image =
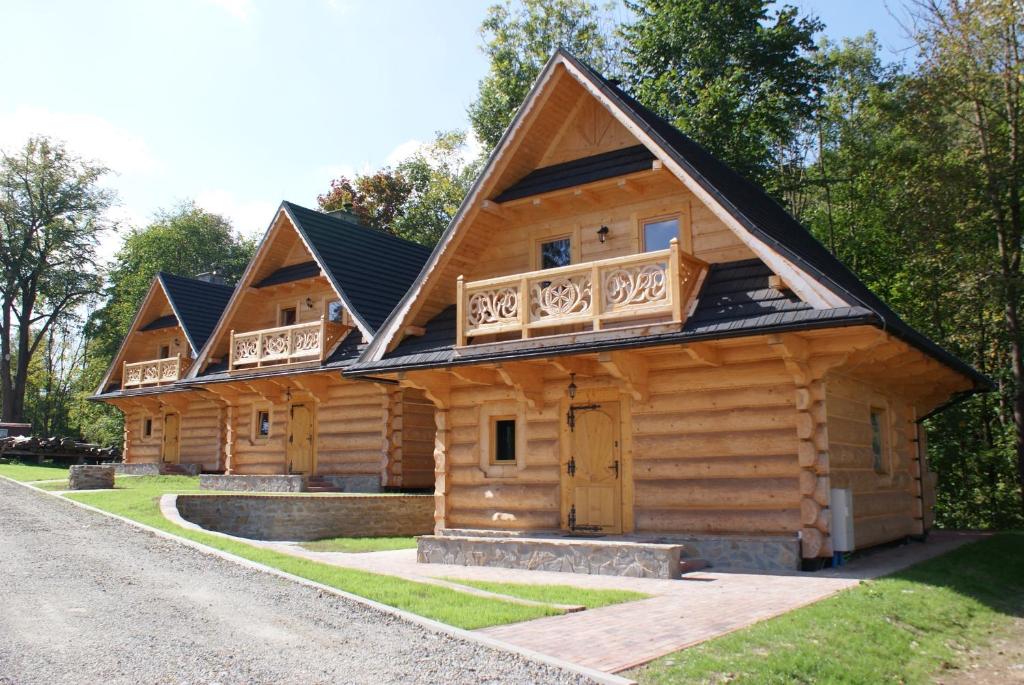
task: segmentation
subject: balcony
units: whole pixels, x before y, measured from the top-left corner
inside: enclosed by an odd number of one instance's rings
[[[175,382],[181,377],[182,365],[181,354],[172,357],[133,363],[124,362],[122,388],[156,386]]]
[[[559,333],[562,327],[595,331],[654,321],[683,324],[685,309],[707,264],[680,250],[677,240],[673,239],[669,249],[472,282],[458,281],[457,343],[460,347],[467,345],[469,339],[478,336],[492,336],[528,338]]]
[[[246,332],[241,333],[231,332],[229,360],[229,370],[250,369],[266,366],[318,361],[323,361],[330,347],[350,326],[322,319],[317,321]]]

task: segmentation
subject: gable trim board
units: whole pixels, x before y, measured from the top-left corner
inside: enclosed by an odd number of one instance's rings
[[[361,357],[357,368],[380,360],[400,342],[400,335],[421,298],[434,274],[440,274],[444,259],[471,211],[487,199],[481,194],[493,181],[521,141],[520,130],[541,110],[557,67],[561,67],[649,149],[692,192],[803,300],[816,309],[859,307],[873,313],[875,325],[900,338],[971,379],[977,390],[990,388],[992,381],[905,323],[758,186],[744,180],[693,141],[564,50],[559,48],[547,63],[413,285],[380,328]]]
[[[207,300],[212,298],[212,302],[204,303],[218,309],[217,316],[218,322],[231,295],[234,291],[234,287],[158,272],[154,277],[147,293],[137,311],[95,394],[102,395],[109,384],[112,375],[122,360],[131,335],[135,332],[148,329],[153,322],[142,327],[139,326],[143,314],[152,302],[158,291],[163,293],[171,308],[177,325],[181,327],[192,353],[193,360],[198,359],[199,353],[209,338],[209,331],[205,338],[201,338],[203,327],[192,317],[183,315],[183,299],[188,297],[180,286],[186,285],[205,291],[204,295]]]

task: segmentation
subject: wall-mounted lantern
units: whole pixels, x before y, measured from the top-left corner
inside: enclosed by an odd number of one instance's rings
[[[609,230],[608,226],[602,225],[597,231],[598,238],[600,243],[603,244],[605,243]]]

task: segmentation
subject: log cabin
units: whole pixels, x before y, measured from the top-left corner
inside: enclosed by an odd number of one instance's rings
[[[446,540],[440,561],[509,565],[509,559],[490,556],[483,541],[583,535],[683,543],[728,566],[730,551],[764,557],[738,563],[766,568],[812,566],[831,556],[925,533],[932,523],[935,476],[929,469],[922,419],[971,392],[987,389],[988,379],[905,323],[774,200],[590,67],[559,49],[548,62],[417,279],[345,376],[394,382],[422,393],[434,405],[435,539],[420,539],[421,561]]]
[[[278,209],[238,285],[206,310],[211,318],[192,359],[171,382],[146,388],[149,417],[157,406],[164,436],[180,431],[181,459],[195,460],[204,471],[235,475],[300,475],[326,483],[325,487],[351,491],[375,491],[385,487],[420,488],[433,486],[433,407],[421,391],[388,384],[342,379],[341,372],[355,358],[411,284],[429,254],[429,249],[360,224],[350,212],[321,213],[285,201]],[[126,431],[125,461],[172,459],[171,450],[157,447],[179,440],[155,434],[152,449],[145,449]],[[124,407],[127,399],[107,392],[99,397]],[[126,425],[135,430],[135,414],[126,414]]]
[[[341,372],[354,361],[416,277],[430,252],[428,248],[365,226],[350,212],[321,213],[285,201],[279,208],[214,331],[184,382],[218,399],[224,410],[225,473],[229,475],[301,474],[324,480],[345,491],[374,491],[386,487],[419,488],[432,486],[432,406],[418,389],[341,377]]]
[[[201,393],[182,387],[180,381],[205,344],[232,294],[234,288],[219,282],[212,272],[197,280],[159,272],[154,278],[94,398],[119,408],[124,415],[123,458],[126,463],[193,464],[201,470],[218,470],[222,457],[217,404]]]

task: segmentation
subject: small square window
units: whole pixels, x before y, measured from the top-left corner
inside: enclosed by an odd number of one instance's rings
[[[494,463],[510,463],[516,461],[516,420],[513,418],[494,419],[493,429],[494,447],[492,454]]]
[[[327,317],[329,322],[343,323],[344,315],[344,309],[340,300],[333,300],[328,303],[327,312]]]
[[[564,237],[540,243],[540,269],[546,269],[571,265],[571,239],[568,237]]]
[[[167,345],[161,345],[159,351],[159,358],[162,359],[170,357],[170,347]]]
[[[153,421],[151,417],[145,417],[143,424],[143,436],[147,438],[151,437],[153,432]]]
[[[885,422],[885,413],[883,409],[878,409],[872,408],[870,414],[871,436],[871,445],[873,460],[873,467],[876,472],[883,473],[886,471],[885,459],[886,445],[884,426]]]
[[[257,424],[256,429],[257,437],[268,437],[270,433],[270,429],[271,425],[270,420],[270,412],[265,410],[257,412]]]
[[[645,221],[643,225],[643,251],[654,251],[668,249],[673,238],[679,238],[679,217],[671,217]]]
[[[279,316],[279,326],[287,326],[295,324],[297,320],[296,315],[296,307],[290,307],[288,308],[281,308]]]

